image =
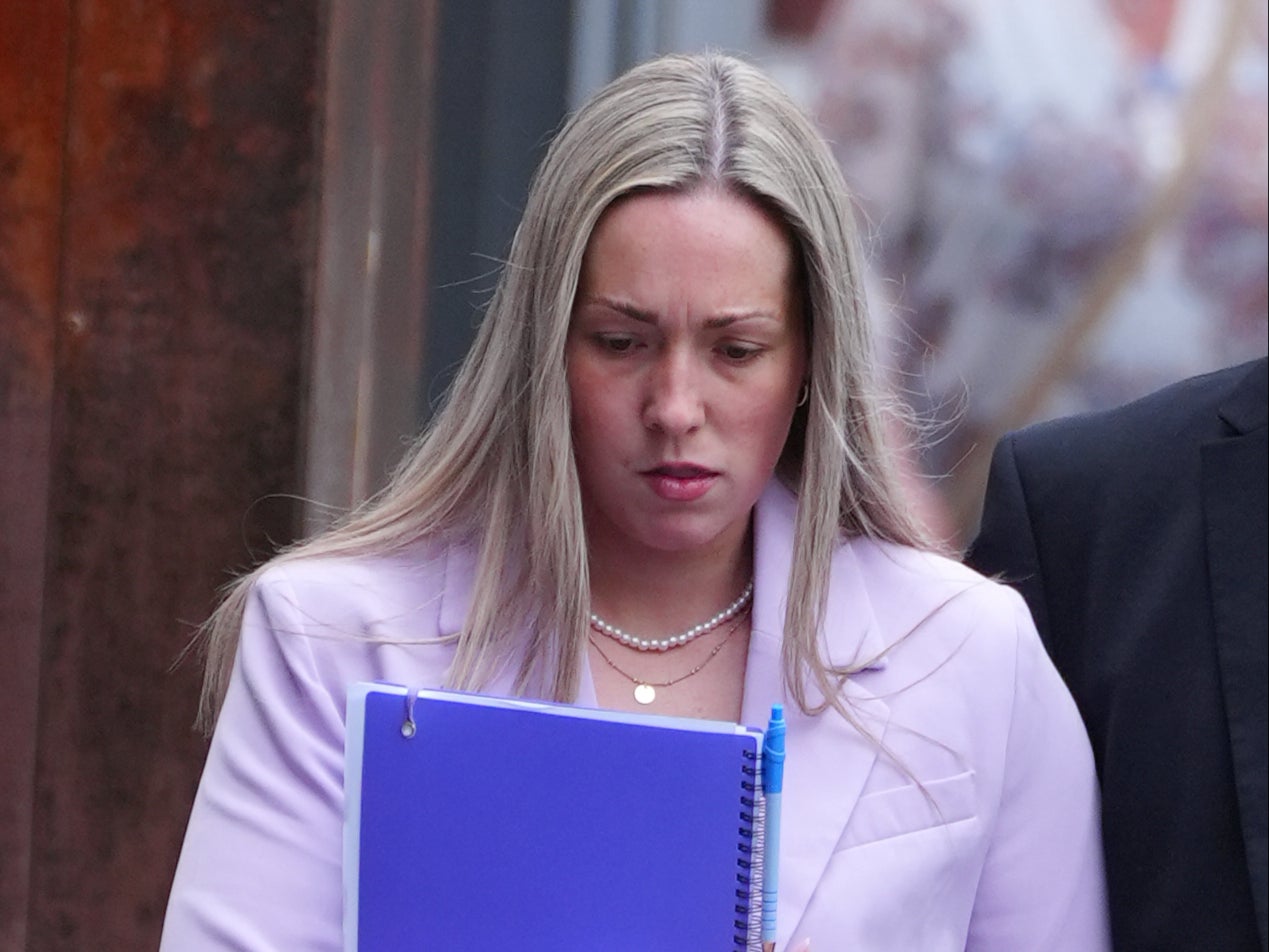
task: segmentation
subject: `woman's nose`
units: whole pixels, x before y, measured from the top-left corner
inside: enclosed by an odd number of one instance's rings
[[[699,427],[704,419],[704,396],[700,369],[694,366],[690,355],[667,353],[658,360],[648,382],[648,391],[645,397],[644,420],[646,426],[676,436],[689,433]]]

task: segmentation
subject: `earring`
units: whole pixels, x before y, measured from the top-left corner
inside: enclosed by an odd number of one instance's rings
[[[810,387],[809,382],[803,384],[800,390],[796,406],[799,407],[806,405],[809,399]]]

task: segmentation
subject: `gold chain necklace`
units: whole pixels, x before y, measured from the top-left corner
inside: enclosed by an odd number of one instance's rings
[[[612,669],[635,685],[633,693],[635,701],[642,705],[651,704],[656,698],[656,688],[666,688],[682,682],[700,672],[722,650],[748,614],[747,606],[739,612],[721,640],[699,664],[684,674],[665,681],[652,681],[636,677],[618,666],[605,652],[593,635],[588,635],[588,639],[600,656]]]

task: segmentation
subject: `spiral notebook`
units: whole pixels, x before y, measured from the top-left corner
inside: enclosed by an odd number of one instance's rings
[[[763,732],[728,723],[595,710],[545,703],[363,683],[350,688],[346,750],[345,947],[348,952],[394,952],[407,949],[548,952],[704,952],[754,948],[761,825],[757,770]]]

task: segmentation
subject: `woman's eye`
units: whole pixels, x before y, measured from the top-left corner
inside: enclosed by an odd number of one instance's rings
[[[753,345],[734,343],[722,344],[719,350],[723,357],[732,362],[745,362],[755,357],[761,350]]]
[[[631,336],[602,334],[597,336],[597,341],[601,348],[611,353],[622,354],[632,351],[636,345],[635,339]]]

